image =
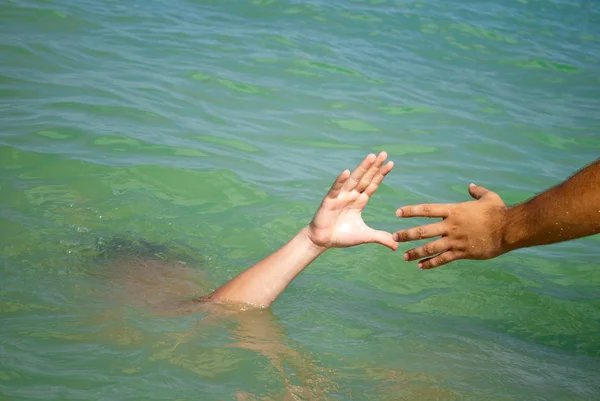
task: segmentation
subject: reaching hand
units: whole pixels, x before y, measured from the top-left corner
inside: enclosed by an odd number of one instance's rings
[[[444,218],[441,222],[399,231],[394,234],[394,239],[401,242],[437,237],[442,237],[422,246],[407,251],[404,256],[405,260],[410,261],[425,258],[419,262],[418,266],[423,269],[428,269],[437,267],[459,259],[490,259],[506,252],[503,242],[503,237],[506,225],[506,207],[499,195],[487,189],[470,184],[469,189],[470,195],[477,200],[455,204],[423,204],[399,208],[396,213],[398,217],[419,217]]]
[[[386,152],[382,152],[377,156],[369,154],[351,174],[348,169],[340,174],[323,200],[308,228],[308,235],[311,241],[317,246],[325,248],[336,248],[349,247],[366,243],[379,243],[396,251],[398,245],[393,239],[391,233],[375,230],[367,226],[364,222],[361,214],[366,205],[384,178],[393,169],[393,161],[383,165],[387,157]]]

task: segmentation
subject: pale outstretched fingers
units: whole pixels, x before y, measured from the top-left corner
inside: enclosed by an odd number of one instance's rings
[[[367,188],[362,192],[369,196],[369,197],[373,195],[387,174],[393,169],[394,165],[393,161],[390,161],[381,167]]]
[[[399,242],[404,242],[408,241],[419,240],[439,236],[446,235],[447,231],[444,222],[441,222],[432,224],[420,226],[404,230],[397,231],[394,235],[394,239]]]
[[[372,153],[368,155],[363,160],[351,174],[349,178],[344,185],[342,189],[349,191],[353,190],[370,168],[376,159],[376,155]]]
[[[462,258],[456,251],[445,251],[434,257],[428,258],[423,260],[418,263],[418,267],[421,269],[430,269],[438,267],[449,263]]]
[[[449,210],[451,205],[447,204],[421,204],[419,205],[403,206],[396,211],[396,216],[406,218],[411,217],[423,217],[444,218],[449,215]]]
[[[387,158],[387,152],[380,152],[373,164],[365,174],[357,185],[355,189],[359,192],[363,192],[367,188],[374,178]]]
[[[404,254],[404,259],[407,261],[413,261],[415,260],[433,256],[446,251],[450,249],[450,241],[445,237],[440,239],[430,242],[422,246],[412,249],[408,251]]]
[[[350,171],[346,169],[337,177],[327,194],[328,197],[332,198],[336,198],[339,194],[345,182],[347,181],[350,176]]]

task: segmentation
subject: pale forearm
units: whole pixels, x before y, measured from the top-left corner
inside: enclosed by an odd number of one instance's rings
[[[353,172],[345,170],[337,177],[308,226],[299,231],[294,238],[281,248],[258,263],[250,267],[203,299],[205,301],[241,303],[262,307],[270,306],[300,272],[310,264],[327,249],[348,247],[366,243],[379,243],[395,250],[397,246],[390,233],[374,230],[366,225],[362,219],[361,214],[369,199],[373,195],[385,176],[394,167],[392,162],[384,163],[388,155],[384,151],[377,156],[371,154],[366,157]]]
[[[274,253],[243,272],[213,292],[206,300],[213,301],[223,301],[249,304],[262,307],[268,307],[284,290],[291,281],[305,268],[320,255],[324,252],[324,248],[316,247],[307,236],[305,228],[298,233],[285,245]]]
[[[506,223],[504,243],[507,251],[520,248],[560,242],[600,233],[600,161],[596,161],[579,172],[561,184],[546,191],[528,201],[510,208],[506,212]]]

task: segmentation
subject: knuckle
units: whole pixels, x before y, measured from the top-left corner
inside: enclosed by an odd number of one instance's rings
[[[423,204],[422,209],[423,214],[427,214],[431,213],[431,206],[429,205],[424,205]]]
[[[416,235],[418,238],[419,239],[423,239],[425,237],[426,233],[426,232],[425,228],[421,226],[416,229]]]
[[[466,250],[467,246],[461,241],[451,241],[449,245],[451,249],[456,250],[454,251],[462,252]]]
[[[462,252],[451,252],[450,256],[449,254],[446,263],[447,263],[461,259],[463,259],[462,254]]]
[[[435,253],[433,245],[431,243],[427,243],[422,247],[424,255],[431,255]]]

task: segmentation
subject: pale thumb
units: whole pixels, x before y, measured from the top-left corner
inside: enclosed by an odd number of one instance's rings
[[[378,243],[387,247],[394,251],[398,248],[398,244],[393,238],[392,234],[388,232],[376,230],[373,230],[369,242]]]
[[[483,187],[475,185],[476,184],[471,183],[468,188],[469,192],[470,195],[475,199],[480,199],[487,195],[488,194],[493,192]]]

